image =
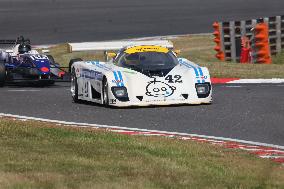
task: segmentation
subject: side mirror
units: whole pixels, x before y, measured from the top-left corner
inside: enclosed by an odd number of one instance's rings
[[[174,50],[173,52],[177,55],[181,53],[181,50]]]
[[[115,58],[117,54],[112,52],[108,52],[107,55],[109,58]]]
[[[107,62],[114,59],[115,58],[117,54],[112,52],[105,52],[105,61]]]

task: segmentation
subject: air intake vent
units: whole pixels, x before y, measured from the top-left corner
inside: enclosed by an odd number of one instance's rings
[[[186,99],[188,99],[188,94],[182,94],[182,96]]]
[[[139,99],[141,102],[143,100],[143,96],[136,96],[138,100]]]

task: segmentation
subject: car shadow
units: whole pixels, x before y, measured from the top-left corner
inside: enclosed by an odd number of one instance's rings
[[[13,82],[9,83],[5,83],[5,86],[3,87],[12,88],[55,88],[70,87],[70,83],[63,83],[47,84],[42,84],[35,82],[22,82],[16,83]]]
[[[184,104],[166,105],[159,105],[141,106],[137,106],[121,107],[111,106],[107,106],[93,102],[85,101],[80,101],[76,103],[78,104],[82,104],[84,105],[97,107],[102,108],[115,110],[136,109],[152,109],[159,108],[182,107],[189,107],[204,106],[208,106],[213,104]],[[75,103],[74,101],[73,103]]]

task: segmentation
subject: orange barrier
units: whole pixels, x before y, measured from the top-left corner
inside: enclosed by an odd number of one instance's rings
[[[268,25],[265,23],[260,23],[256,25],[254,29],[254,41],[255,39],[254,48],[254,54],[257,63],[271,64],[272,63],[270,50],[269,39],[269,34]]]
[[[213,35],[215,36],[214,41],[216,44],[215,48],[213,49],[218,52],[217,53],[216,56],[215,54],[216,58],[218,58],[220,60],[224,61],[225,59],[225,55],[223,51],[222,52],[221,44],[221,40],[220,27],[218,22],[215,22],[213,25],[214,30]]]

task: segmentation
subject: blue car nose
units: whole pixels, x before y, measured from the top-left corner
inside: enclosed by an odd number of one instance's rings
[[[41,60],[37,60],[36,59],[35,64],[37,68],[41,73],[42,74],[49,74],[50,72],[50,65],[49,61]]]

